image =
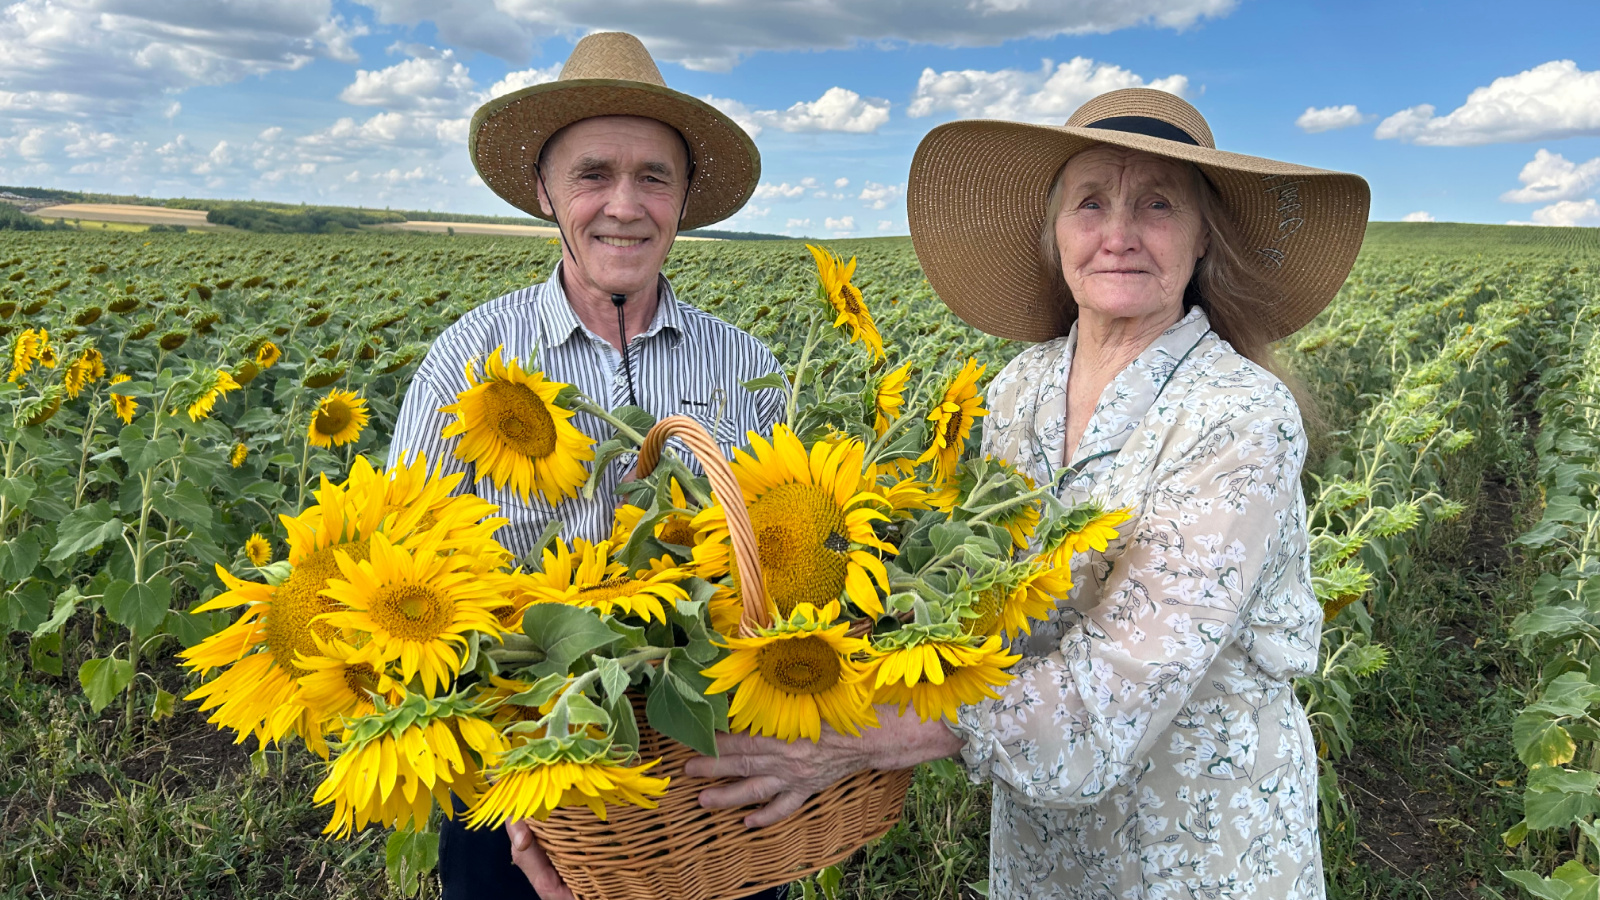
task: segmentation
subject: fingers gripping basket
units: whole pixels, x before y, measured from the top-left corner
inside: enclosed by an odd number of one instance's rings
[[[812,797],[798,813],[773,826],[748,830],[742,820],[752,809],[707,810],[699,806],[698,795],[706,788],[733,783],[733,779],[698,779],[685,776],[682,769],[695,752],[641,724],[639,753],[643,760],[662,758],[662,764],[650,774],[671,775],[670,785],[654,811],[626,805],[608,805],[608,821],[601,821],[585,808],[559,808],[532,827],[558,871],[579,900],[735,900],[765,888],[788,883],[845,859],[860,847],[886,833],[900,817],[912,770],[857,772]],[[747,635],[770,622],[757,546],[738,483],[712,437],[690,417],[674,416],[659,421],[650,431],[638,457],[639,473],[645,476],[655,467],[666,439],[677,437],[690,448],[708,476],[715,497],[726,509],[743,598],[742,631]]]

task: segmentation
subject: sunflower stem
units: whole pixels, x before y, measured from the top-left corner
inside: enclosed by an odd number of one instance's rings
[[[820,333],[820,323],[815,313],[812,313],[807,336],[789,393],[786,405],[785,422],[792,431],[795,427],[799,393],[803,385],[806,370]]]
[[[574,408],[591,414],[613,426],[617,433],[628,438],[638,445],[642,445],[646,437],[628,424],[608,411],[586,399],[578,399],[573,404]]]
[[[884,433],[875,440],[869,448],[864,458],[863,469],[876,465],[879,456],[887,447],[899,431],[911,423],[913,417],[902,414],[891,421]]]
[[[984,521],[992,516],[1016,507],[1053,494],[1053,486],[1045,486],[1016,496],[1007,500],[1000,502],[984,510],[968,521],[969,524],[976,524]]]

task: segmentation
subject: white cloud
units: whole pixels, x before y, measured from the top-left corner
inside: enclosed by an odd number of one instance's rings
[[[817,183],[815,177],[805,177],[795,184],[784,182],[778,184],[766,183],[759,184],[751,197],[755,200],[794,200],[802,198],[808,190],[813,189]]]
[[[366,30],[333,13],[331,0],[293,0],[225,3],[194,0],[141,3],[112,0],[20,0],[0,10],[0,110],[33,118],[52,118],[68,115],[130,114],[167,94],[200,85],[219,85],[270,72],[298,69],[317,59],[359,60],[349,41]]]
[[[163,116],[169,123],[179,115],[182,110],[181,103],[177,101],[173,101],[163,112]]]
[[[827,229],[834,232],[835,236],[840,236],[854,232],[856,226],[853,216],[847,215],[839,218],[827,217],[824,224]]]
[[[515,63],[526,63],[540,39],[565,29],[541,27],[537,16],[520,17],[503,11],[491,0],[359,0],[374,11],[381,24],[415,25],[427,20],[435,23],[441,42],[468,49],[479,50]]]
[[[798,228],[809,228],[812,224],[811,218],[788,218],[784,227],[786,231]]]
[[[559,63],[542,69],[536,68],[510,72],[503,78],[492,85],[488,91],[488,99],[499,97],[527,87],[550,82],[557,79],[563,64]]]
[[[704,0],[623,0],[602,4],[587,0],[358,0],[376,11],[381,23],[411,25],[434,21],[443,42],[465,49],[482,50],[517,64],[527,61],[532,48],[545,38],[613,29],[623,24],[642,39],[658,60],[677,62],[693,69],[726,71],[749,54],[764,50],[841,49],[887,41],[959,46],[994,46],[1013,39],[1109,32],[1143,25],[1183,30],[1205,19],[1226,16],[1238,5],[1238,0],[1123,0],[1114,4],[1080,0],[920,0],[914,3],[865,3],[848,0],[809,0],[803,3],[708,3]]]
[[[1523,167],[1518,177],[1524,187],[1503,193],[1500,197],[1503,202],[1522,203],[1549,203],[1579,199],[1600,185],[1600,156],[1578,165],[1567,160],[1561,155],[1540,148],[1534,158]]]
[[[1046,58],[1038,71],[1006,69],[996,71],[968,70],[938,72],[929,67],[923,70],[907,110],[909,117],[920,117],[946,111],[962,118],[995,118],[1046,124],[1062,124],[1082,103],[1102,93],[1120,88],[1147,87],[1185,96],[1189,88],[1187,76],[1177,75],[1146,81],[1143,77],[1115,65],[1078,57],[1058,65]]]
[[[1426,211],[1416,211],[1404,215],[1401,220],[1403,222],[1432,222],[1436,221],[1435,217],[1430,213]]]
[[[807,102],[797,102],[781,112],[757,113],[768,118],[773,125],[787,132],[829,132],[872,133],[888,121],[890,104],[887,100],[865,98],[853,91],[835,86],[826,90],[818,100]]]
[[[877,224],[877,230],[880,232],[885,232],[893,230],[895,226],[894,222],[890,220],[880,220]]]
[[[465,66],[454,58],[452,51],[446,50],[435,55],[413,57],[393,66],[378,70],[357,70],[355,81],[340,92],[339,99],[353,105],[381,107],[392,110],[409,110],[429,112],[459,112],[463,107],[474,105],[476,85]]]
[[[1577,226],[1600,226],[1600,200],[1589,198],[1582,201],[1563,201],[1535,210],[1531,215],[1532,221],[1507,221],[1512,225],[1535,225],[1572,227]]]
[[[864,186],[858,197],[874,210],[882,210],[903,196],[904,185],[886,185],[868,181]]]
[[[753,137],[759,136],[766,128],[775,128],[788,132],[829,132],[872,133],[889,120],[890,101],[873,98],[864,98],[855,92],[841,87],[831,87],[815,101],[800,101],[783,110],[756,110],[737,100],[706,95],[701,98],[724,113]]]
[[[840,177],[834,180],[834,188],[842,188],[847,187],[850,183],[850,179],[846,177]]]
[[[258,141],[269,143],[277,140],[283,133],[284,129],[280,126],[271,126],[261,131],[258,136]]]
[[[1353,103],[1344,105],[1319,108],[1308,107],[1296,120],[1295,125],[1307,133],[1317,133],[1351,127],[1371,120],[1374,116],[1363,115]]]
[[[1374,137],[1432,146],[1467,146],[1506,142],[1521,142],[1600,134],[1600,71],[1583,72],[1571,59],[1548,62],[1518,74],[1495,79],[1490,85],[1472,90],[1464,104],[1444,116],[1435,116],[1435,107],[1425,103],[1405,109],[1381,121]]]

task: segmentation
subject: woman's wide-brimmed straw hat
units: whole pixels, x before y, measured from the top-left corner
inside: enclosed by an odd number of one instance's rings
[[[537,200],[535,168],[541,148],[554,133],[574,122],[598,116],[640,116],[660,121],[681,133],[690,148],[694,171],[680,230],[698,228],[730,217],[748,201],[760,178],[760,155],[751,137],[728,117],[704,101],[666,87],[659,70],[643,44],[631,34],[612,32],[591,34],[577,43],[556,80],[526,88],[492,100],[476,111],[470,124],[469,149],[479,176],[496,193],[521,210],[548,221]]]
[[[1060,169],[1073,154],[1100,143],[1125,147],[1196,165],[1215,188],[1243,240],[1239,248],[1277,288],[1278,300],[1260,311],[1274,340],[1291,334],[1313,319],[1331,300],[1347,276],[1363,241],[1370,200],[1369,188],[1361,177],[1218,150],[1208,124],[1194,107],[1172,94],[1136,87],[1109,92],[1086,102],[1061,127],[988,120],[957,121],[934,128],[920,143],[911,166],[907,194],[908,220],[916,253],[933,289],[958,316],[981,331],[1013,339],[1042,342],[1067,333],[1078,311],[1060,286],[1059,262],[1046,263],[1040,249],[1050,190]]]

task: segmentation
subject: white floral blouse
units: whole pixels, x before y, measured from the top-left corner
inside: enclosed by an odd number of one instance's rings
[[[1078,555],[1071,594],[1015,648],[1024,657],[1000,699],[962,708],[957,729],[967,741],[962,754],[974,778],[994,781],[989,895],[997,900],[1049,898],[1270,898],[1292,900],[1325,897],[1317,818],[1316,758],[1308,721],[1290,682],[1316,665],[1322,616],[1311,587],[1304,502],[1299,480],[1307,449],[1298,408],[1283,382],[1237,353],[1213,332],[1198,307],[1160,336],[1106,388],[1072,457],[1075,470],[1059,492],[1068,503],[1092,497],[1135,511],[1105,552]],[[983,448],[1043,482],[1062,465],[1067,386],[1077,327],[1068,336],[1030,348],[1014,359],[990,385]]]

